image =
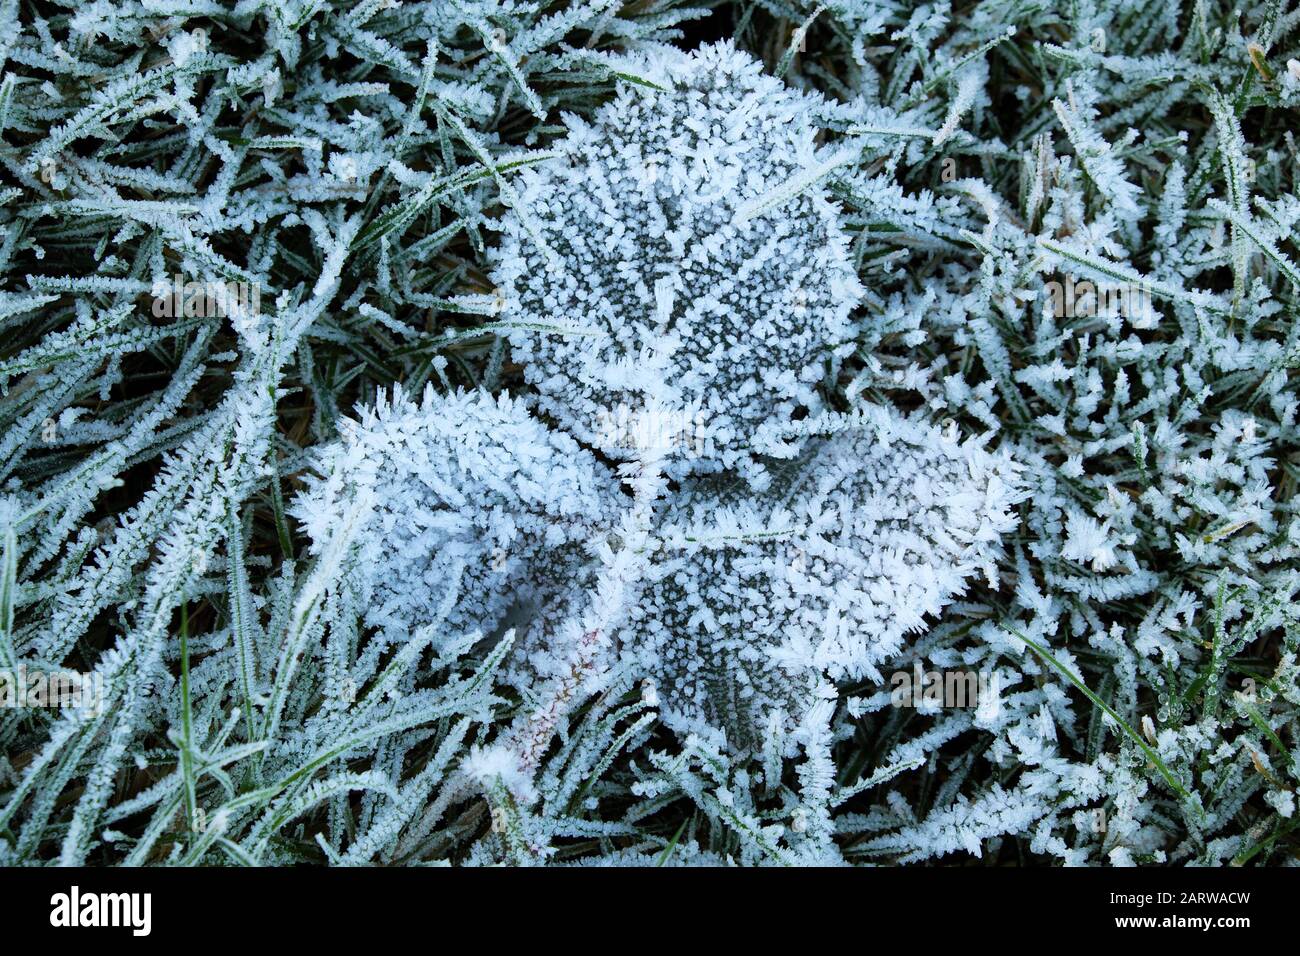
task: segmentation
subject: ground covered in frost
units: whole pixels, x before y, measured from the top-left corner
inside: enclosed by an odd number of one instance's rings
[[[1083,865],[1294,864],[1300,775],[1298,397],[1300,11],[1289,0],[1109,3],[605,0],[97,0],[84,4],[0,2],[0,864]]]

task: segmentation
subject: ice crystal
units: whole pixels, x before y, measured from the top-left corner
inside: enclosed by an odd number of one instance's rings
[[[1300,167],[1289,117],[1300,102],[1300,18],[1289,3],[1010,2],[483,0],[0,3],[0,864],[907,863],[935,860],[1120,865],[1275,865],[1295,858],[1300,716],[1300,394]],[[54,670],[103,694],[93,707],[13,706],[14,675]],[[730,42],[683,50],[722,24]]]
[[[652,74],[667,86],[627,85],[589,121],[570,116],[556,158],[522,174],[493,262],[512,349],[550,412],[577,437],[623,458],[635,444],[623,423],[647,407],[661,411],[655,439],[671,451],[667,471],[674,476],[746,465],[755,428],[819,406],[815,389],[829,360],[850,337],[849,311],[861,293],[835,206],[825,198],[820,180],[834,163],[852,154],[817,148],[810,99],[763,73],[760,63],[726,43],[683,54],[658,53]]]
[[[397,390],[342,426],[343,440],[321,448],[314,458],[316,473],[294,507],[317,552],[322,553],[355,508],[363,513],[355,522],[359,552],[354,561],[366,592],[366,625],[399,633],[436,622],[451,635],[492,632],[516,602],[541,601],[565,586],[563,552],[577,557],[600,530],[612,526],[620,495],[611,475],[569,436],[541,427],[521,401],[478,393],[437,394],[430,387],[418,403]]]
[[[732,744],[754,746],[776,713],[780,722],[801,720],[819,691],[834,696],[825,679],[880,678],[879,667],[964,589],[967,577],[979,571],[995,576],[1002,536],[1017,523],[1011,506],[1019,499],[1014,464],[968,443],[962,445],[936,428],[894,416],[874,416],[817,443],[802,460],[785,467],[765,493],[758,495],[712,476],[691,482],[671,509],[663,535],[664,554],[630,626],[631,638],[663,699],[665,721],[679,729],[707,733],[710,728],[726,728]]]

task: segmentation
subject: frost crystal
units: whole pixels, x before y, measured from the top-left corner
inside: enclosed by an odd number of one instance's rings
[[[319,555],[357,508],[363,513],[356,565],[373,597],[366,605],[366,624],[397,634],[443,620],[450,634],[492,630],[518,601],[533,599],[563,582],[555,573],[557,553],[579,554],[595,528],[611,523],[618,487],[593,457],[566,435],[547,430],[533,419],[521,401],[478,393],[437,394],[429,387],[418,404],[398,390],[342,427],[344,438],[318,451],[314,476],[294,508]]]
[[[881,678],[876,667],[900,650],[906,634],[918,632],[954,598],[977,570],[992,574],[1002,550],[999,538],[1017,524],[1011,507],[1019,498],[1015,465],[970,443],[960,444],[934,427],[889,415],[867,425],[854,425],[813,447],[803,460],[781,472],[761,496],[716,476],[696,480],[674,505],[664,536],[665,559],[657,566],[629,632],[664,701],[664,719],[678,729],[708,733],[710,727],[724,727],[733,746],[754,746],[776,711],[798,722],[829,677],[836,679]]]
[[[673,476],[747,465],[751,432],[762,423],[788,420],[797,409],[818,407],[815,389],[825,362],[850,335],[848,313],[861,294],[835,207],[822,196],[816,182],[834,160],[816,147],[809,112],[815,102],[762,72],[760,63],[725,43],[684,55],[659,52],[655,73],[669,88],[625,87],[589,124],[571,116],[559,158],[523,173],[494,266],[513,352],[542,394],[542,404],[575,436],[616,457],[628,457],[629,446],[647,444],[627,435],[627,424],[649,406],[659,414],[654,441],[669,451],[668,473]]]
[[[1300,14],[1295,3],[856,0],[354,0],[106,0],[0,3],[0,865],[861,864],[1281,865],[1300,852],[1300,150]],[[14,694],[36,674],[95,691],[95,705]],[[675,51],[729,20],[734,43]],[[395,382],[405,390],[338,424]]]

